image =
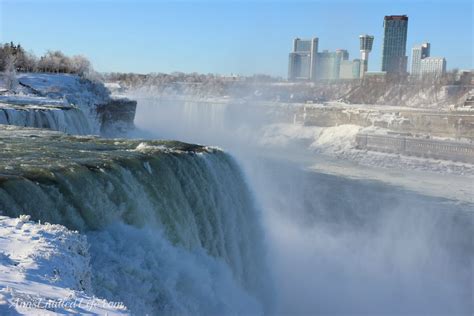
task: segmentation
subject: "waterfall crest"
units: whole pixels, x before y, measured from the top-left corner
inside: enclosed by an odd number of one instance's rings
[[[122,300],[134,311],[140,313],[172,312],[189,313],[261,313],[268,284],[264,266],[263,235],[260,229],[259,212],[238,166],[230,156],[217,149],[175,142],[157,141],[107,140],[91,137],[74,137],[59,133],[15,128],[13,137],[11,127],[0,130],[0,140],[7,145],[0,161],[0,208],[10,216],[29,214],[37,220],[59,223],[86,233],[90,242],[96,294],[112,300]],[[10,157],[18,157],[13,163]]]

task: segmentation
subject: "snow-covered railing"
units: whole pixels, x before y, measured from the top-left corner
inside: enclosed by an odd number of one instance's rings
[[[411,137],[383,135],[357,134],[356,139],[357,148],[362,149],[403,154],[431,158],[458,161],[469,163],[474,163],[474,144],[470,143],[436,140],[423,139]]]

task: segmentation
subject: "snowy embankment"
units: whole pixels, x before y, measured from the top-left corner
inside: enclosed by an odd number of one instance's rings
[[[99,134],[101,126],[96,109],[99,104],[107,104],[110,100],[109,91],[100,83],[78,77],[77,75],[63,74],[23,73],[16,76],[16,83],[12,86],[7,86],[0,73],[0,124],[4,124],[51,129],[74,134]]]
[[[380,167],[390,169],[403,169],[436,172],[436,173],[466,175],[474,175],[474,167],[472,164],[443,160],[406,156],[398,154],[376,152],[356,149],[356,135],[359,133],[365,133],[381,135],[387,135],[390,131],[386,129],[373,126],[367,127],[363,127],[356,125],[347,124],[330,127],[306,126],[298,124],[273,124],[263,127],[259,134],[258,143],[266,147],[281,148],[288,148],[295,144],[301,145],[310,152],[340,159],[352,161],[364,166]]]
[[[94,297],[92,293],[90,257],[88,250],[89,246],[86,237],[61,225],[41,224],[30,221],[28,216],[23,215],[18,218],[0,217],[0,315],[48,315],[71,314],[127,314],[127,308],[120,302],[110,302]]]

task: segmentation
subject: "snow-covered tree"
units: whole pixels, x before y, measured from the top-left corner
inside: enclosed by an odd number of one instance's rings
[[[71,67],[72,72],[77,74],[80,75],[86,75],[91,72],[92,72],[92,67],[90,62],[86,57],[79,55],[77,55],[72,57],[70,61]]]
[[[5,63],[5,67],[4,78],[6,86],[6,88],[12,91],[15,89],[18,83],[16,76],[15,57],[12,55],[8,55],[6,58]]]

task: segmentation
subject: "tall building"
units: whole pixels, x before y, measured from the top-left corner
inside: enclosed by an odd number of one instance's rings
[[[361,55],[360,64],[361,69],[359,70],[360,76],[361,77],[363,77],[368,68],[369,53],[371,52],[373,46],[374,36],[368,35],[364,34],[366,35],[361,35],[359,36],[360,42],[360,51]]]
[[[415,46],[412,50],[412,59],[411,70],[411,74],[415,76],[420,76],[421,74],[421,63],[423,59],[430,56],[430,43],[423,43],[423,44]]]
[[[427,57],[423,59],[422,58],[420,68],[421,74],[422,76],[426,75],[441,76],[446,73],[446,62],[445,58],[441,57]]]
[[[313,80],[315,73],[316,60],[318,48],[318,38],[314,38],[310,40],[304,40],[296,38],[293,43],[293,51],[289,55],[289,59],[288,80]]]
[[[391,16],[385,16],[384,21],[384,35],[382,51],[382,70],[389,74],[405,74],[407,67],[406,47],[407,37],[408,17],[405,15],[393,15]]]

